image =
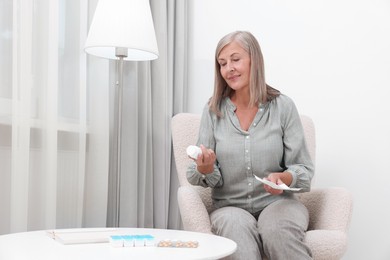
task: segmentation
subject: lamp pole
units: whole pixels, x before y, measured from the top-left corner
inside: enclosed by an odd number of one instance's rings
[[[117,96],[117,107],[116,120],[115,124],[117,128],[116,144],[117,152],[116,165],[115,180],[116,178],[115,187],[115,202],[114,225],[115,227],[119,227],[120,223],[120,202],[121,180],[121,148],[122,126],[122,120],[123,86],[123,72],[124,60],[127,56],[127,48],[115,47],[115,54],[118,58],[117,63],[117,77],[116,84],[117,92],[116,90]]]

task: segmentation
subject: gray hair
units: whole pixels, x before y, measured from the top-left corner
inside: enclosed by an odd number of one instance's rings
[[[210,99],[209,104],[210,110],[219,116],[222,116],[220,109],[221,100],[230,96],[235,91],[229,87],[220,72],[220,65],[218,61],[218,57],[222,49],[229,44],[233,42],[237,43],[249,54],[251,62],[249,85],[250,101],[249,106],[253,106],[259,103],[265,103],[281,94],[279,91],[267,85],[265,81],[264,62],[260,46],[257,40],[250,32],[244,31],[236,31],[226,35],[218,42],[215,54],[215,68],[214,91],[213,95]]]

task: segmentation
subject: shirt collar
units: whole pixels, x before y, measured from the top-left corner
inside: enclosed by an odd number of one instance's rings
[[[236,110],[236,106],[234,104],[231,100],[230,97],[227,97],[225,98],[226,102],[228,111],[233,112]],[[258,108],[261,109],[259,108],[264,108],[268,102],[266,104],[260,103],[259,102]]]

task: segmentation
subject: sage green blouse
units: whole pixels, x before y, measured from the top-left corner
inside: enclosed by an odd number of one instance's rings
[[[221,102],[221,111],[223,116],[219,118],[205,106],[202,115],[197,146],[201,144],[215,151],[217,159],[212,173],[204,175],[197,171],[195,161],[190,165],[187,171],[187,179],[191,184],[212,188],[212,195],[213,203],[216,208],[227,206],[234,206],[242,208],[252,213],[257,213],[273,202],[285,196],[292,196],[292,191],[284,191],[282,195],[272,195],[265,191],[262,183],[255,179],[254,175],[262,178],[273,172],[280,172],[287,171],[292,174],[293,180],[290,187],[301,188],[301,192],[309,192],[311,180],[314,174],[314,167],[306,145],[303,129],[297,109],[293,101],[285,95],[281,94],[280,96],[265,104],[260,104],[258,111],[248,131],[242,130],[235,112],[236,107],[228,97]]]

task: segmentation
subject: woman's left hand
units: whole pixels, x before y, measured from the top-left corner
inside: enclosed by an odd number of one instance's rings
[[[292,180],[292,175],[288,172],[273,172],[275,173],[270,173],[266,179],[278,185],[285,184],[288,186],[291,184]],[[264,184],[264,189],[269,193],[273,195],[279,195],[283,193],[283,190],[275,189],[273,188],[268,185]]]

